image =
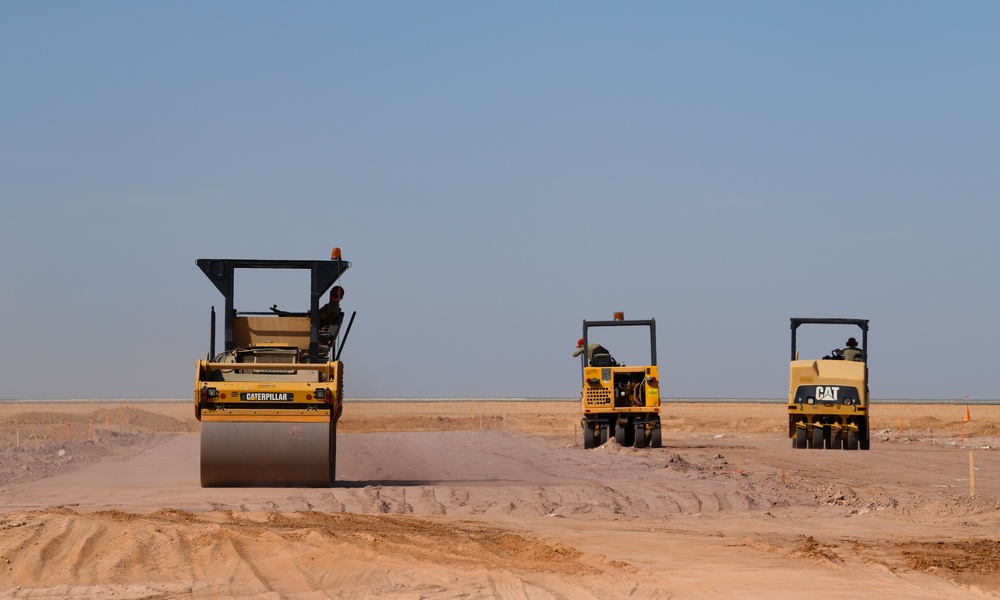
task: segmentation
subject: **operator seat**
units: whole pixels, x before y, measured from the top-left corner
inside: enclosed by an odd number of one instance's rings
[[[610,354],[605,353],[597,354],[595,353],[591,359],[591,367],[611,367],[618,366],[617,363]]]

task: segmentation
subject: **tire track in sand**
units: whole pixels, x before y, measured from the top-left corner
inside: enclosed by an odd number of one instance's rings
[[[243,532],[232,532],[227,534],[228,540],[234,550],[255,577],[268,592],[274,592],[283,597],[293,594],[297,594],[321,591],[318,579],[301,566],[301,557],[289,555],[281,539],[276,539],[274,544],[270,545],[275,551],[257,559],[240,538]],[[289,580],[288,574],[293,572],[299,575],[298,581],[301,585]],[[267,533],[268,537],[281,538]]]

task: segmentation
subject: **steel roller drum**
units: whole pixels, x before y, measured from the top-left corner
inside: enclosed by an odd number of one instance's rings
[[[328,487],[334,479],[335,445],[335,425],[328,423],[203,421],[201,425],[201,486],[208,487],[240,486],[249,487]]]

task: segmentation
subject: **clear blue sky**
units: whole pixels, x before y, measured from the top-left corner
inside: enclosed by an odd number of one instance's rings
[[[354,264],[343,280],[345,309],[358,314],[344,354],[348,397],[576,397],[580,364],[571,357],[584,318],[656,318],[663,393],[669,397],[783,397],[787,391],[790,316],[870,318],[871,389],[875,398],[998,398],[1000,157],[1000,2],[893,2],[4,2],[0,8],[0,398],[188,397],[193,386],[194,362],[208,351],[208,309],[222,298],[194,264],[197,258],[326,258],[334,245]],[[241,310],[306,306],[305,279],[239,280]],[[817,328],[799,332],[821,352],[841,344],[854,330]]]

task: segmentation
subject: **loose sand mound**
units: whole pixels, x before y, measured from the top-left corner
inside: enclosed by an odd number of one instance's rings
[[[0,518],[0,568],[6,567],[0,583],[66,582],[32,589],[30,597],[102,597],[133,598],[156,597],[323,597],[331,591],[339,597],[450,597],[458,580],[469,597],[508,597],[509,593],[548,596],[578,592],[585,597],[609,588],[601,579],[619,580],[632,576],[600,557],[586,556],[575,549],[498,528],[474,524],[451,524],[416,518],[314,513],[211,513],[200,515],[167,509],[141,516],[112,510],[81,515],[64,509],[12,514]],[[14,586],[12,597],[28,591]]]

